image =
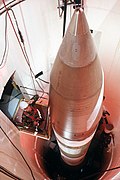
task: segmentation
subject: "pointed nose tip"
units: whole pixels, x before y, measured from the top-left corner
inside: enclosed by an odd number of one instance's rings
[[[75,10],[69,25],[59,51],[58,56],[60,56],[56,58],[58,58],[63,62],[69,66],[74,67],[84,67],[91,63],[95,60],[97,55],[95,46],[90,32],[86,17],[85,16],[84,12],[82,9],[78,9],[76,10]]]
[[[89,32],[90,32],[88,24],[83,10],[84,9],[80,8],[75,10],[70,24],[68,28],[68,30],[71,34],[76,36],[77,35],[82,36]]]

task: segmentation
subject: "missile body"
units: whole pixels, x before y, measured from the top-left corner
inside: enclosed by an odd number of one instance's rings
[[[51,73],[50,78],[50,117],[52,122],[52,126],[60,149],[62,159],[68,164],[74,166],[80,164],[83,160],[96,130],[99,121],[101,116],[102,110],[103,91],[104,87],[103,73],[95,47],[92,38],[85,15],[82,9],[79,9],[74,12],[73,16],[69,25],[65,36],[57,54]]]

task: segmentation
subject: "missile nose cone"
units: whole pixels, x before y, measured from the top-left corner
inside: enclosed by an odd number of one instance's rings
[[[84,13],[83,9],[80,8],[80,9],[75,10],[74,14],[68,28],[68,30],[71,34],[75,36],[77,35],[82,36],[89,32],[89,27]]]
[[[95,59],[96,55],[96,50],[94,45],[93,42],[89,28],[84,12],[82,9],[78,9],[80,10],[76,10],[73,15],[67,31],[60,48],[58,53],[61,60],[62,61],[69,66],[74,67],[83,67],[89,64]]]

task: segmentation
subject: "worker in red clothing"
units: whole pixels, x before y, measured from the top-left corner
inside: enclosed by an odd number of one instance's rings
[[[35,104],[36,102],[39,98],[38,94],[37,96],[36,94],[35,97],[34,95],[32,99],[30,99],[30,100],[27,107],[25,108],[23,112],[22,119],[23,125],[29,128],[35,128],[36,131],[38,131],[38,129],[42,122],[43,121],[40,111],[37,109]]]

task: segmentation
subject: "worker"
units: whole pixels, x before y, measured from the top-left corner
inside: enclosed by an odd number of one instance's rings
[[[31,129],[35,129],[35,131],[39,131],[40,130],[40,126],[43,120],[43,119],[40,112],[36,107],[36,101],[40,98],[38,97],[40,96],[36,95],[32,97],[28,103],[28,104],[24,109],[22,116],[22,121],[24,126],[26,126],[26,127]]]

